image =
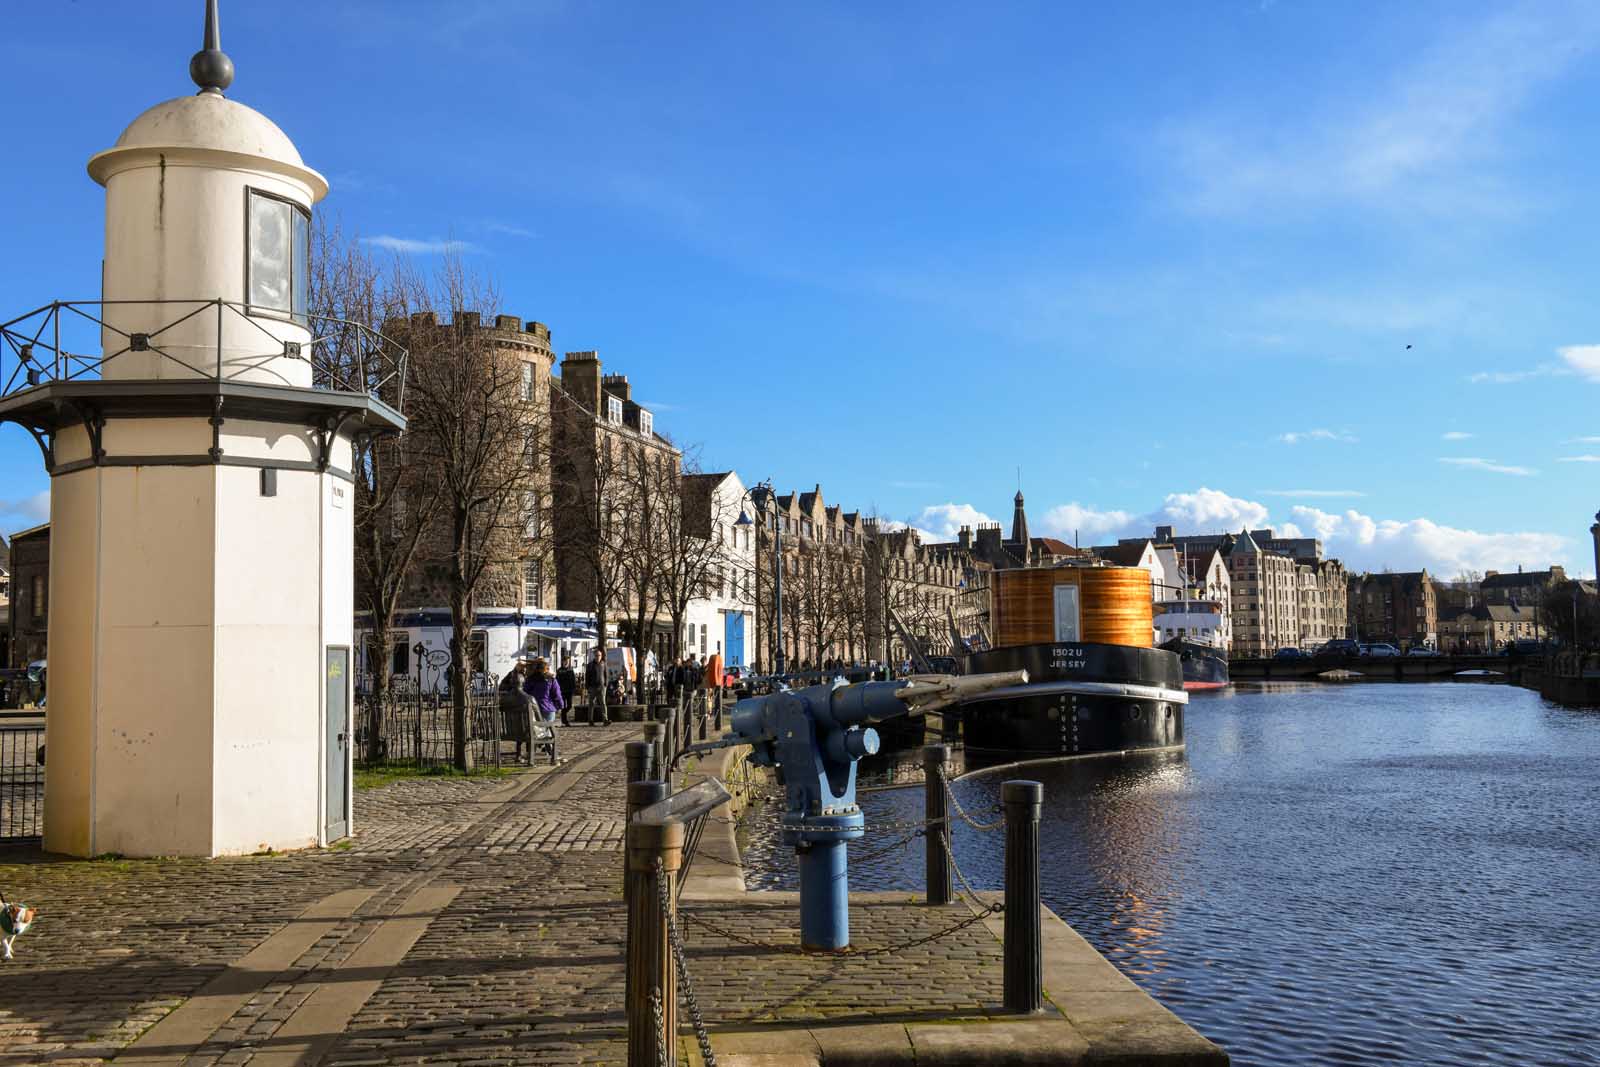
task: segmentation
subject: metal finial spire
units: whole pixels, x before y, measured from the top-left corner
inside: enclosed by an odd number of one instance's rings
[[[189,69],[192,80],[199,86],[201,92],[219,95],[231,84],[234,76],[234,67],[230,58],[221,50],[217,0],[206,0],[205,23],[203,49],[191,58]]]

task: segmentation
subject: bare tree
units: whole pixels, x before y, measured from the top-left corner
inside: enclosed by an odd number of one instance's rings
[[[565,392],[553,390],[551,403],[553,439],[550,467],[552,478],[552,532],[555,546],[564,561],[563,583],[569,583],[573,594],[592,605],[600,650],[604,650],[612,612],[625,610],[630,584],[626,494],[628,487],[617,436],[602,426],[598,416]],[[603,670],[601,691],[589,697],[605,711],[606,699]]]
[[[522,358],[496,344],[492,335],[478,328],[480,316],[492,313],[498,298],[492,286],[453,257],[446,257],[431,277],[401,269],[397,286],[400,309],[411,313],[399,329],[409,350],[408,415],[419,471],[438,494],[437,520],[444,552],[431,569],[444,588],[452,620],[450,679],[455,740],[454,763],[460,770],[469,768],[468,707],[472,668],[468,652],[477,593],[491,575],[520,574],[520,563],[528,552],[530,512],[535,484],[526,459],[530,441],[539,441],[547,406],[522,399]],[[440,310],[451,315],[448,326],[435,320]]]
[[[391,682],[392,619],[404,592],[421,537],[437,510],[439,495],[431,478],[412,478],[409,497],[402,488],[417,460],[410,456],[411,436],[359,434],[354,440],[352,470],[354,485],[355,559],[358,595],[371,617],[372,641],[369,663],[372,679],[364,758],[374,762],[382,756],[382,714]],[[372,328],[390,319],[398,307],[394,273],[372,258],[353,237],[346,237],[337,219],[322,213],[315,224],[309,284],[313,332],[319,336],[332,365],[326,374],[340,379],[339,388],[366,388],[391,404],[399,404],[398,349],[373,352],[370,337],[360,327]]]
[[[682,522],[680,454],[665,439],[649,440],[642,436],[622,439],[619,446],[622,465],[616,510],[621,526],[618,548],[627,591],[632,639],[638,666],[635,701],[645,703],[647,681],[644,666],[650,651],[649,636],[665,600],[661,593],[663,576],[670,569],[671,527]]]

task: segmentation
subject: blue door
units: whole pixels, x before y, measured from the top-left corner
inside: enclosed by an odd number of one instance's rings
[[[730,612],[725,615],[724,660],[726,666],[742,666],[744,662],[744,644],[745,618],[742,613]]]

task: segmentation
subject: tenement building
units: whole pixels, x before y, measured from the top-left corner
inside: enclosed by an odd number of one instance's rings
[[[1278,648],[1299,646],[1301,642],[1299,611],[1300,590],[1296,563],[1291,557],[1262,549],[1249,531],[1242,531],[1226,550],[1231,587],[1234,631],[1234,654],[1243,657],[1271,655]]]
[[[1392,643],[1403,650],[1422,645],[1436,647],[1439,639],[1438,602],[1433,580],[1425,569],[1418,572],[1387,572],[1348,576],[1348,613],[1356,638],[1364,642]]]
[[[49,609],[50,525],[46,523],[12,535],[10,549],[9,649],[10,665],[22,668],[33,661],[47,658]]]

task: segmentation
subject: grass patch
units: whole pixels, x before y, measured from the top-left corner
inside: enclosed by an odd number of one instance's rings
[[[508,777],[519,772],[520,768],[512,767],[481,767],[465,772],[446,766],[435,766],[423,768],[401,765],[381,765],[373,767],[359,767],[355,769],[354,788],[358,791],[380,788],[396,780],[423,778],[499,778]]]

